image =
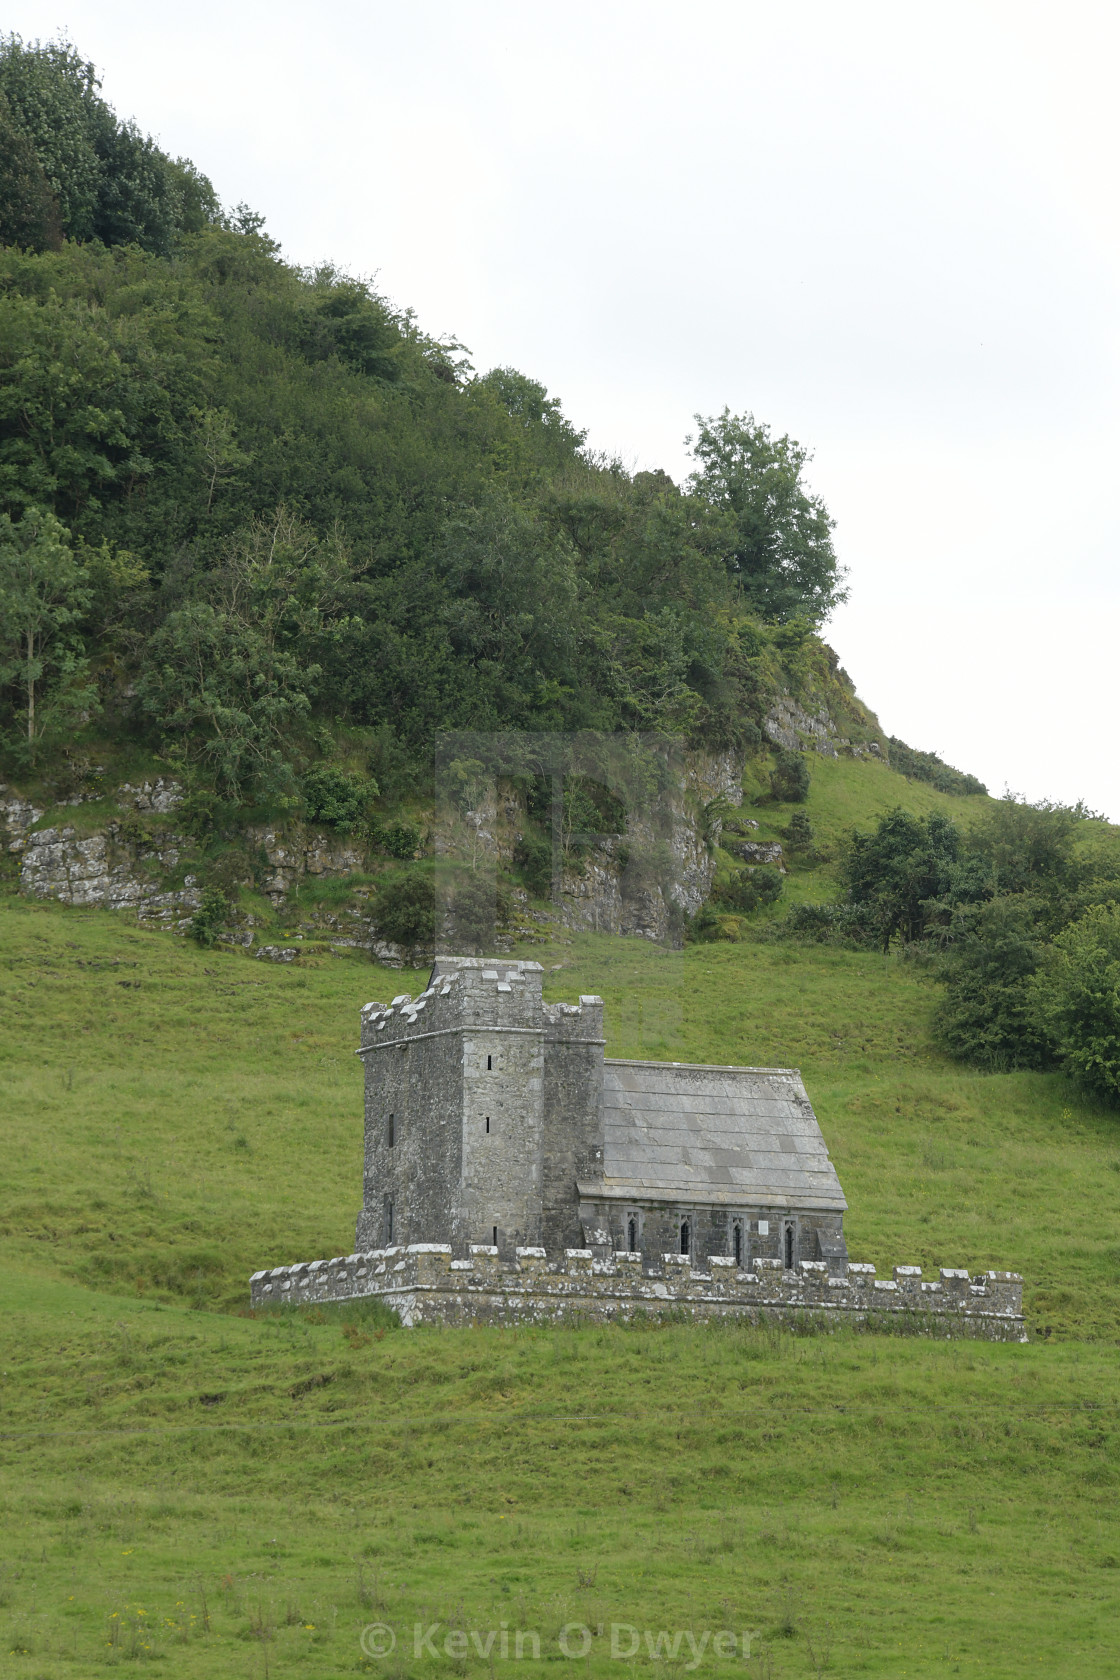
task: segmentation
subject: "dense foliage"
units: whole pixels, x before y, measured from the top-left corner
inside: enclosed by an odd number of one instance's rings
[[[33,250],[58,249],[63,237],[79,240],[95,239],[106,245],[132,244],[169,256],[178,237],[219,220],[219,205],[211,183],[184,159],[172,160],[130,122],[121,122],[100,95],[96,70],[66,41],[28,46],[13,34],[0,39],[0,242]]]
[[[942,761],[938,755],[909,747],[904,741],[892,736],[888,741],[891,766],[907,777],[930,784],[942,792],[961,796],[987,793],[987,788],[976,776],[958,770]]]
[[[1120,856],[1100,842],[1098,820],[1084,808],[1006,799],[995,803],[967,833],[940,812],[921,819],[899,808],[882,815],[871,832],[852,831],[840,864],[847,895],[841,904],[798,904],[782,924],[784,933],[805,940],[931,953],[946,988],[936,1019],[937,1036],[952,1053],[976,1066],[995,1070],[1061,1065],[1109,1101],[1120,1099]]]
[[[433,341],[368,285],[327,267],[305,272],[285,262],[252,213],[223,214],[208,183],[117,118],[100,97],[94,70],[66,43],[30,47],[11,37],[0,44],[0,125],[9,136],[0,201],[0,506],[11,520],[0,554],[5,602],[12,591],[8,557],[30,548],[12,532],[52,529],[71,576],[65,622],[19,667],[20,612],[1,605],[6,664],[0,674],[0,732],[9,763],[46,762],[73,738],[74,719],[174,754],[182,772],[229,801],[300,802],[302,774],[332,752],[340,731],[367,731],[366,772],[385,784],[429,761],[434,734],[445,727],[673,731],[717,745],[757,745],[780,631],[794,650],[842,592],[827,513],[801,482],[806,451],[746,415],[701,419],[688,486],[593,455],[554,397],[511,368],[476,376],[459,345]],[[35,682],[42,728],[26,729],[27,687]]]

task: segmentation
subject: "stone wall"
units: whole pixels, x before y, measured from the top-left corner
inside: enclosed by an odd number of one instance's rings
[[[439,958],[431,985],[415,999],[405,995],[363,1008],[360,1053],[365,1065],[365,1162],[363,1204],[355,1241],[372,1246],[385,1242],[386,1208],[392,1204],[394,1240],[405,1245],[435,1234],[448,1235],[460,1255],[496,1228],[503,1253],[547,1239],[546,1233],[578,1234],[578,1211],[573,1192],[576,1174],[602,1173],[600,1097],[603,1045],[602,1000],[588,996],[577,1006],[543,1004],[540,964],[512,960]]]
[[[747,1273],[730,1258],[711,1258],[700,1272],[683,1256],[617,1252],[600,1262],[586,1249],[569,1249],[551,1264],[543,1247],[521,1247],[507,1263],[493,1246],[473,1245],[468,1259],[454,1261],[450,1245],[415,1244],[256,1272],[250,1281],[251,1303],[259,1307],[378,1298],[396,1310],[405,1326],[630,1320],[643,1315],[673,1314],[701,1320],[732,1316],[757,1322],[770,1320],[897,1327],[934,1336],[962,1336],[997,1341],[1025,1341],[1021,1279],[1016,1273],[941,1269],[936,1280],[923,1280],[920,1267],[898,1266],[890,1279],[878,1279],[874,1265],[849,1264],[845,1277],[831,1276],[825,1262],[804,1261],[789,1271],[776,1261],[758,1260]]]

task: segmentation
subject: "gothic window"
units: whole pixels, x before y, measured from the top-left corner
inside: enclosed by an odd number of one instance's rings
[[[680,1233],[680,1253],[684,1256],[690,1255],[691,1234],[689,1221],[687,1219],[681,1222]]]
[[[637,1251],[637,1222],[635,1217],[631,1216],[628,1221],[627,1233],[628,1235],[628,1251],[632,1253]]]

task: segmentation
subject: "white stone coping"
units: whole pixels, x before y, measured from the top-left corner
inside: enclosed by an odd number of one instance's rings
[[[409,1256],[436,1255],[448,1258],[452,1272],[472,1271],[476,1258],[498,1260],[500,1251],[494,1245],[470,1244],[468,1260],[451,1260],[452,1246],[444,1242],[401,1245],[256,1271],[250,1277],[250,1287],[280,1282],[282,1289],[301,1288],[320,1281],[344,1282],[391,1270],[400,1272]],[[754,1284],[773,1278],[774,1272],[795,1281],[817,1279],[825,1283],[826,1261],[802,1261],[797,1268],[786,1269],[780,1259],[757,1257],[751,1261],[751,1271],[741,1270],[731,1256],[708,1256],[708,1272],[692,1272],[693,1256],[669,1253],[659,1256],[662,1267],[691,1274],[691,1282],[715,1281]],[[940,1268],[940,1281],[919,1281],[921,1293],[943,1293],[946,1281],[966,1286],[970,1295],[985,1298],[990,1284],[1023,1283],[1020,1273],[990,1270],[972,1275],[965,1269]],[[849,1261],[845,1277],[827,1277],[828,1288],[871,1283],[876,1290],[899,1294],[897,1280],[876,1278],[874,1264]],[[644,1265],[641,1251],[615,1250],[604,1264],[639,1271]],[[546,1248],[522,1246],[515,1248],[516,1260],[549,1260]],[[564,1249],[563,1258],[568,1262],[591,1262],[594,1258],[591,1248]],[[895,1267],[896,1277],[921,1280],[921,1267]]]

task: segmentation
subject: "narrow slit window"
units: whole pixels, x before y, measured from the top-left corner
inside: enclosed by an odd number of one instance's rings
[[[488,1054],[486,1063],[487,1071],[492,1071],[492,1056]]]
[[[628,1222],[628,1250],[632,1253],[637,1250],[637,1223],[635,1218],[631,1217]]]
[[[691,1234],[689,1221],[686,1220],[682,1222],[680,1229],[680,1251],[681,1255],[686,1256],[690,1255]]]
[[[794,1230],[792,1224],[786,1224],[784,1231],[784,1263],[786,1269],[792,1269],[794,1262]]]
[[[492,1229],[492,1246],[497,1247],[498,1245],[498,1227],[494,1226]]]
[[[488,1136],[491,1130],[491,1124],[490,1117],[486,1115],[485,1122],[485,1131]]]
[[[393,1242],[394,1224],[394,1212],[392,1199],[387,1197],[384,1201],[383,1208],[383,1221],[385,1246],[389,1246]]]
[[[741,1224],[736,1223],[733,1228],[733,1253],[736,1266],[742,1266],[743,1250],[743,1233]]]
[[[389,1113],[386,1122],[386,1142],[388,1147],[394,1147],[396,1140],[395,1113]]]

